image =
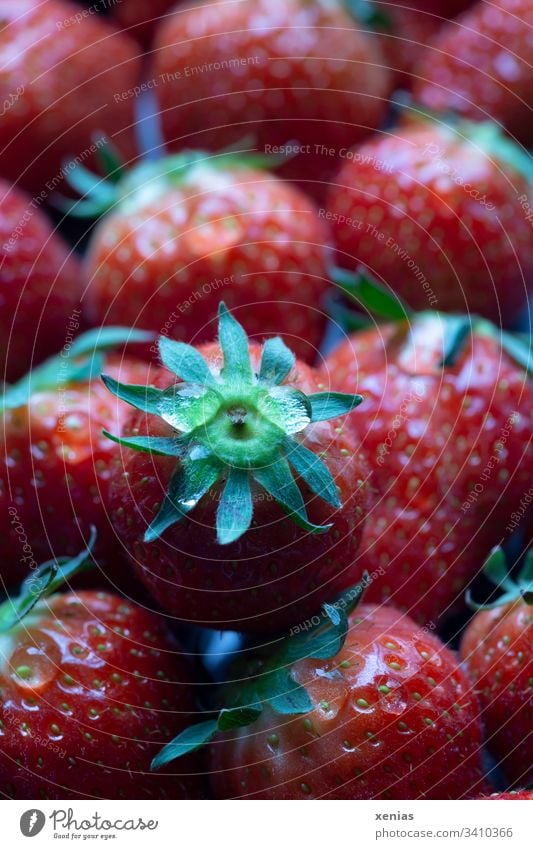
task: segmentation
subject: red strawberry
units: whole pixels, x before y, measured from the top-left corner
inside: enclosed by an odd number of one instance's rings
[[[522,366],[503,348],[499,330],[484,322],[427,314],[353,335],[327,359],[322,370],[322,387],[361,393],[365,400],[363,413],[353,412],[348,423],[374,471],[375,502],[366,525],[360,557],[369,571],[380,572],[368,590],[368,601],[391,601],[425,624],[448,616],[452,608],[461,603],[464,587],[479,568],[479,561],[503,538],[509,518],[529,484],[533,457],[533,386]],[[504,334],[503,339],[519,357],[518,342]]]
[[[465,10],[469,6],[473,6],[474,0],[409,0],[408,7],[411,9],[418,9],[420,13],[424,13],[424,17],[428,15],[436,15],[450,18]],[[378,8],[382,6],[385,14],[385,4],[387,7],[386,12],[393,11],[393,8],[390,3],[383,4],[375,0],[371,0]]]
[[[421,10],[409,7],[374,3],[378,12],[382,9],[384,21],[382,26],[377,25],[376,30],[387,65],[394,74],[396,84],[404,89],[412,87],[414,81],[413,70],[420,58],[420,52],[428,42],[440,29],[443,22],[441,18],[428,14],[423,14]]]
[[[449,22],[438,34],[423,53],[416,69],[418,81],[414,91],[417,100],[433,110],[446,111],[452,110],[475,120],[485,120],[489,118],[502,123],[507,130],[526,144],[533,142],[531,116],[533,81],[533,68],[531,62],[531,30],[533,26],[533,0],[491,0],[490,3],[478,2],[455,21]]]
[[[110,9],[113,16],[122,27],[128,29],[128,33],[134,36],[146,45],[150,42],[154,30],[161,20],[165,18],[172,8],[178,5],[174,0],[153,0],[147,5],[146,0],[121,0],[121,3],[115,3]]]
[[[356,443],[344,430],[338,418],[362,400],[357,396],[317,393],[316,371],[296,361],[279,337],[267,341],[263,349],[250,345],[241,327],[222,304],[220,310],[220,344],[197,349],[162,338],[159,346],[163,363],[185,381],[163,391],[125,386],[105,377],[107,388],[140,410],[130,418],[122,442],[124,449],[114,472],[110,491],[112,521],[142,580],[165,609],[180,619],[217,628],[257,632],[281,630],[291,622],[313,614],[320,602],[355,581],[353,559],[360,541],[366,501],[365,468]],[[299,486],[294,480],[291,468],[298,474]]]
[[[214,720],[208,720],[186,731],[189,749],[215,738],[210,748],[211,782],[217,797],[267,799],[456,799],[481,790],[481,726],[478,706],[470,684],[451,653],[438,639],[392,608],[361,605],[346,621],[342,609],[350,595],[324,610],[336,626],[328,629],[326,619],[316,615],[319,625],[302,635],[297,627],[273,655],[258,657],[244,669],[232,669],[232,683],[223,690],[220,701],[225,707]],[[155,759],[155,768],[188,750],[181,734]],[[227,731],[221,739],[216,738],[217,731]]]
[[[70,317],[80,313],[75,310],[81,296],[80,271],[77,260],[60,237],[53,232],[52,226],[36,203],[23,192],[0,180],[0,335],[2,342],[0,349],[0,387],[4,380],[13,381],[54,350],[64,334]]]
[[[116,99],[113,94],[122,95],[138,82],[140,63],[136,43],[111,24],[96,15],[86,15],[76,4],[60,0],[0,0],[0,65],[3,71],[0,80],[0,102],[3,106],[0,136],[0,173],[14,182],[19,181],[37,195],[38,202],[42,203],[64,180],[74,160],[87,161],[101,146],[99,139],[106,133],[129,158],[133,153],[134,98]]]
[[[15,602],[16,612],[31,609],[21,622],[14,613],[12,601],[6,601],[0,611],[0,792],[9,798],[22,799],[100,798],[109,799],[192,798],[202,794],[199,779],[191,773],[195,762],[161,775],[149,774],[150,761],[160,744],[185,725],[192,709],[191,675],[182,651],[157,617],[108,593],[54,594],[35,603],[35,595],[52,591],[61,581],[53,577],[54,564],[48,564],[26,582],[22,596]],[[65,566],[64,574],[70,576],[79,559]]]
[[[6,586],[20,583],[21,577],[41,560],[62,553],[72,556],[88,537],[92,524],[100,530],[95,555],[116,579],[121,546],[106,516],[110,468],[114,452],[111,442],[102,435],[102,429],[121,428],[129,412],[127,405],[113,400],[99,379],[100,361],[80,360],[78,354],[95,352],[95,336],[99,347],[112,346],[120,339],[112,328],[110,337],[104,331],[80,337],[67,349],[31,374],[29,392],[27,381],[9,389],[1,402],[4,408],[1,416],[2,442],[0,453],[0,534],[4,548],[0,576]],[[149,367],[142,361],[109,357],[104,366],[118,378],[139,382],[147,382]]]
[[[118,187],[104,186],[103,208],[118,203],[99,224],[91,240],[85,268],[90,284],[88,295],[89,317],[94,324],[127,322],[185,341],[203,342],[213,337],[213,326],[208,322],[222,298],[235,309],[248,332],[262,337],[281,331],[298,354],[306,359],[314,361],[326,321],[320,302],[327,285],[328,231],[319,219],[314,204],[295,187],[254,166],[258,158],[229,155],[213,158],[198,152],[141,165],[130,173]],[[102,191],[102,185],[71,210],[75,213],[94,212]]]
[[[462,638],[461,655],[466,671],[474,682],[481,704],[488,746],[511,781],[518,786],[529,785],[533,779],[533,711],[532,707],[533,683],[533,552],[529,553],[516,585],[507,573],[504,554],[501,549],[495,549],[486,564],[485,571],[490,580],[505,592],[499,601],[481,608],[469,625]]]
[[[348,269],[361,262],[417,310],[435,306],[438,310],[477,313],[499,323],[514,322],[527,301],[527,290],[533,277],[533,238],[525,204],[533,203],[533,194],[524,173],[531,169],[529,161],[512,142],[500,136],[495,125],[461,125],[455,129],[425,119],[368,142],[356,150],[342,168],[330,192],[326,217],[332,225],[338,263]]]
[[[358,141],[384,121],[390,82],[377,41],[353,18],[340,2],[296,0],[274,3],[270,0],[243,0],[237,4],[221,1],[198,3],[188,9],[179,9],[162,24],[155,37],[152,73],[159,102],[165,138],[174,149],[192,145],[218,150],[251,134],[265,152],[296,139],[300,155],[285,166],[284,175],[306,181],[306,188],[320,195],[335,166],[340,150]]]

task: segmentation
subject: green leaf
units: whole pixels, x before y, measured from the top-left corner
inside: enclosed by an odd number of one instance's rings
[[[103,171],[107,179],[114,184],[119,183],[125,172],[125,168],[123,159],[119,151],[109,139],[101,133],[95,133],[92,137],[97,146],[96,156]],[[105,145],[98,144],[105,137]]]
[[[280,337],[275,337],[267,340],[263,346],[261,363],[259,375],[260,381],[269,384],[281,384],[291,371],[295,363],[295,357],[292,351],[288,348]]]
[[[218,507],[216,521],[218,542],[222,545],[230,544],[240,538],[249,528],[252,520],[253,510],[252,498],[249,475],[247,471],[235,468],[230,468],[227,479]]]
[[[346,333],[356,332],[373,327],[375,323],[369,316],[355,310],[346,306],[339,292],[333,290],[326,294],[324,301],[326,311],[331,320],[335,324]]]
[[[218,480],[222,471],[222,465],[213,455],[206,455],[204,449],[199,449],[196,457],[188,457],[180,463],[171,481],[170,486],[159,511],[144,535],[144,542],[152,542],[159,538],[168,528],[182,520],[199,502]]]
[[[189,727],[184,730],[161,750],[152,761],[151,769],[156,770],[165,766],[175,759],[195,751],[213,738],[217,731],[217,719],[205,721]]]
[[[533,583],[533,548],[527,552],[525,556],[524,561],[519,577],[519,585],[528,585]]]
[[[163,394],[162,390],[150,386],[136,385],[129,385],[121,383],[108,375],[102,373],[101,378],[104,384],[109,391],[121,400],[142,411],[152,414],[159,415],[161,400]]]
[[[361,265],[355,274],[339,267],[332,268],[330,274],[332,280],[345,294],[358,302],[359,306],[365,309],[371,314],[381,318],[395,321],[407,318],[412,313],[397,295],[392,293],[368,273]]]
[[[295,682],[286,670],[278,670],[271,678],[270,684],[274,692],[264,700],[278,713],[282,715],[294,715],[306,713],[313,709],[313,703],[305,687]]]
[[[219,337],[220,345],[224,355],[224,366],[221,375],[227,380],[238,377],[243,383],[253,384],[254,377],[251,364],[248,339],[244,330],[228,310],[222,301],[219,306]]]
[[[43,599],[51,595],[69,582],[74,577],[93,568],[92,552],[96,539],[96,529],[92,527],[89,541],[86,547],[77,555],[71,558],[63,557],[53,559],[41,564],[37,569],[30,573],[21,586],[20,592],[17,597],[9,598],[0,605],[0,633],[8,632],[28,614]]]
[[[309,521],[301,493],[295,482],[287,462],[284,458],[280,458],[265,468],[254,470],[253,475],[255,479],[287,512],[301,528],[314,533],[323,533],[329,530],[332,525],[318,526]]]
[[[334,480],[326,464],[319,459],[317,455],[303,445],[293,440],[287,439],[284,445],[288,461],[300,477],[305,481],[312,491],[328,503],[335,507],[341,506],[337,488]]]
[[[511,356],[513,360],[523,367],[529,376],[533,376],[533,354],[531,340],[525,342],[515,335],[506,331],[501,331],[502,348]]]
[[[325,421],[334,418],[343,416],[349,413],[362,403],[363,397],[359,395],[354,395],[335,392],[325,392],[321,393],[317,393],[307,396],[311,405],[313,422]]]
[[[185,454],[190,444],[190,439],[181,437],[128,436],[119,437],[112,434],[104,429],[102,432],[104,436],[125,447],[140,451],[158,455],[183,457]]]
[[[82,196],[88,196],[91,200],[93,197],[109,205],[113,205],[117,199],[117,193],[115,188],[107,182],[105,178],[93,173],[80,164],[77,164],[72,168],[72,160],[66,160],[64,163],[68,184]]]
[[[91,355],[97,352],[110,350],[121,345],[137,343],[148,343],[154,341],[156,334],[148,331],[136,330],[131,328],[119,326],[106,326],[99,328],[95,328],[80,335],[74,340],[70,349],[70,355],[74,357]]]
[[[102,352],[128,342],[147,342],[154,338],[153,334],[142,331],[135,331],[125,327],[110,327],[92,330],[82,334],[73,341],[67,356],[62,352],[49,358],[42,363],[33,368],[16,383],[7,387],[0,401],[0,409],[13,409],[28,403],[32,394],[56,389],[60,386],[88,381],[95,378],[101,371],[103,366]]]
[[[440,362],[440,368],[453,367],[464,348],[465,342],[472,329],[472,324],[471,319],[467,316],[462,316],[442,315],[443,327],[443,356]]]
[[[311,405],[307,396],[299,390],[291,386],[276,386],[271,388],[267,394],[260,396],[258,403],[259,412],[286,434],[293,434],[303,430],[311,423]]]
[[[227,731],[235,728],[244,727],[256,721],[262,712],[262,705],[234,708],[226,709],[222,709],[219,714],[217,725],[217,730],[222,731]]]
[[[216,382],[206,362],[198,351],[193,347],[184,343],[171,340],[164,336],[159,339],[159,350],[163,364],[185,382],[207,386],[215,386]]]
[[[203,425],[213,418],[220,409],[222,399],[215,389],[199,384],[179,383],[161,392],[158,408],[158,415],[175,429],[185,432],[189,432]]]
[[[486,576],[496,587],[500,587],[506,589],[511,589],[515,586],[510,576],[506,558],[504,551],[500,546],[496,546],[491,551],[489,556],[486,560],[483,567],[483,572]]]

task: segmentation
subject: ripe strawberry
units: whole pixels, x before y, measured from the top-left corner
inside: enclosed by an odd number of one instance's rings
[[[71,578],[82,560],[81,556],[63,567],[60,579],[54,575],[58,564],[48,563],[28,579],[18,600],[5,602],[0,609],[0,792],[11,799],[74,798],[132,799],[193,798],[202,794],[198,776],[190,774],[195,767],[193,760],[181,770],[168,770],[166,775],[149,774],[150,759],[160,744],[185,725],[192,709],[191,674],[183,654],[158,617],[111,594],[99,592],[57,593],[43,597],[57,588],[64,577]],[[22,621],[16,615],[27,611]]]
[[[430,14],[423,14],[421,10],[401,5],[395,6],[388,3],[384,5],[375,3],[377,11],[383,9],[384,24],[376,29],[387,66],[394,75],[396,85],[405,89],[410,88],[414,84],[413,70],[420,58],[420,52],[428,42],[440,29],[443,22],[441,18]]]
[[[145,0],[121,0],[120,4],[116,2],[110,9],[113,16],[122,27],[128,30],[128,35],[134,35],[141,43],[148,45],[155,29],[161,19],[165,19],[172,8],[178,5],[174,0],[150,0],[148,7]]]
[[[533,277],[533,239],[524,203],[533,203],[533,195],[525,172],[530,170],[529,161],[511,141],[503,138],[493,124],[448,126],[423,119],[363,145],[352,152],[352,159],[346,161],[330,191],[326,217],[331,222],[339,265],[350,269],[361,262],[415,308],[477,313],[504,325],[516,320],[526,303],[528,288]]]
[[[409,0],[408,6],[413,9],[417,9],[422,13],[424,17],[428,15],[436,15],[450,18],[465,10],[468,7],[473,5],[474,0]],[[387,15],[394,8],[387,2]],[[374,0],[374,5],[380,6],[384,5]]]
[[[504,594],[497,602],[486,605],[472,605],[480,611],[473,618],[463,636],[460,651],[467,672],[475,684],[481,705],[487,737],[487,744],[510,780],[517,786],[529,785],[533,779],[533,734],[532,730],[533,656],[533,552],[529,553],[516,585],[508,575],[503,551],[496,547],[485,565],[485,573],[495,585],[504,590]]]
[[[296,627],[272,656],[259,656],[244,669],[235,668],[219,702],[226,706],[216,718],[191,727],[166,747],[156,758],[153,767],[165,766],[170,760],[216,737],[210,748],[211,783],[217,796],[225,798],[284,799],[455,799],[481,790],[481,728],[479,708],[469,682],[450,651],[438,639],[393,608],[362,605],[346,619],[343,611],[355,591],[332,605],[327,605],[317,627],[301,634]],[[218,740],[218,731],[227,732]]]
[[[61,238],[53,232],[52,225],[31,198],[16,188],[0,179],[0,335],[2,342],[0,349],[0,382],[17,380],[32,364],[37,363],[54,350],[58,339],[65,335],[65,328],[81,296],[80,271],[77,261]]]
[[[197,152],[140,165],[117,186],[102,184],[71,209],[75,215],[113,207],[97,227],[91,241],[85,267],[90,286],[88,293],[88,316],[94,324],[123,322],[152,329],[157,333],[197,343],[213,338],[213,329],[206,317],[214,314],[221,298],[237,311],[248,332],[262,337],[281,331],[300,357],[314,361],[326,320],[320,301],[328,284],[327,265],[329,232],[319,219],[314,204],[296,188],[256,167],[257,157],[227,155],[213,158]]]
[[[368,589],[367,600],[390,601],[424,624],[444,618],[462,601],[463,589],[479,568],[479,561],[503,538],[509,518],[529,484],[533,458],[533,386],[523,366],[530,355],[525,350],[523,364],[514,359],[522,355],[517,341],[485,322],[428,313],[353,335],[328,357],[322,369],[322,387],[361,393],[365,399],[364,413],[352,412],[348,423],[374,471],[375,500],[367,522],[359,559],[377,576]]]
[[[88,537],[92,524],[100,530],[95,553],[101,566],[109,568],[115,580],[121,547],[107,516],[107,497],[111,464],[114,453],[111,443],[102,434],[102,428],[121,428],[130,410],[125,404],[114,402],[100,382],[101,358],[94,352],[126,340],[131,331],[121,333],[111,329],[82,336],[15,386],[9,388],[0,403],[3,408],[1,415],[2,439],[0,453],[0,532],[3,554],[0,575],[5,587],[19,584],[23,575],[41,560],[61,552],[72,556]],[[137,382],[148,380],[149,366],[144,362],[114,356],[106,359],[105,366],[116,377]],[[133,339],[144,338],[134,334]]]
[[[84,15],[80,7],[65,0],[0,0],[0,67],[0,102],[3,106],[0,134],[0,173],[14,182],[19,182],[37,195],[40,204],[62,183],[71,166],[65,160],[86,160],[102,145],[94,139],[105,134],[111,138],[128,158],[133,155],[134,98],[114,100],[113,93],[121,94],[137,83],[141,71],[136,43],[110,23],[95,15]]]
[[[243,0],[237,4],[218,0],[176,10],[156,32],[151,77],[157,81],[156,92],[159,101],[164,135],[168,144],[175,148],[194,145],[216,151],[251,134],[264,151],[296,140],[300,154],[289,162],[282,173],[293,179],[304,179],[306,188],[320,195],[334,170],[340,151],[379,127],[386,115],[390,80],[378,43],[338,0],[289,0],[277,4],[267,0]]]
[[[444,111],[452,110],[475,120],[491,119],[501,123],[512,135],[528,145],[532,142],[531,115],[533,83],[533,68],[531,64],[531,29],[533,25],[533,0],[491,0],[490,3],[478,2],[455,21],[449,22],[427,46],[416,69],[418,81],[413,91],[417,100],[433,110]]]
[[[267,341],[262,349],[250,345],[242,328],[221,303],[219,331],[220,344],[197,349],[162,338],[159,345],[163,363],[183,380],[164,390],[129,387],[105,377],[107,388],[140,410],[132,416],[121,440],[124,448],[114,471],[110,491],[111,514],[118,535],[130,554],[139,576],[159,603],[177,618],[216,628],[258,632],[281,630],[293,621],[313,614],[323,599],[354,582],[353,558],[360,541],[366,502],[365,468],[355,441],[346,434],[338,418],[360,402],[360,396],[318,393],[314,370],[297,361],[278,336]],[[300,486],[294,480],[290,466],[298,474]]]

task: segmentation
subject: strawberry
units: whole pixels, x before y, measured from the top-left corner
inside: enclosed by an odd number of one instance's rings
[[[80,271],[77,260],[60,237],[54,233],[51,223],[29,196],[0,179],[0,336],[3,341],[0,351],[0,382],[17,380],[33,363],[38,362],[53,351],[59,338],[63,336],[70,317],[75,310],[81,296]]]
[[[295,627],[271,655],[261,654],[246,665],[230,670],[231,683],[224,688],[218,701],[225,706],[215,717],[187,729],[158,754],[153,765],[156,769],[210,741],[210,778],[216,796],[226,798],[281,799],[455,799],[479,791],[482,773],[480,760],[481,730],[478,705],[470,684],[451,652],[433,635],[393,608],[363,604],[345,618],[361,587],[351,589],[333,605],[327,605],[310,631]]]
[[[515,321],[527,302],[528,287],[533,276],[533,244],[531,227],[524,209],[533,199],[528,176],[531,172],[529,159],[509,140],[502,137],[494,124],[460,124],[456,129],[425,118],[371,141],[352,151],[331,188],[325,218],[331,222],[339,265],[349,269],[361,262],[415,308],[477,313],[501,324]]]
[[[0,533],[4,548],[0,576],[5,586],[19,584],[23,575],[39,561],[60,552],[72,556],[88,536],[92,524],[100,530],[95,552],[100,564],[111,569],[113,578],[117,578],[117,563],[120,559],[120,547],[107,516],[107,495],[114,446],[102,435],[102,428],[120,428],[129,413],[128,405],[114,402],[98,377],[103,358],[96,352],[112,347],[128,338],[131,331],[111,328],[81,336],[15,386],[9,387],[1,401],[2,440],[0,452]],[[117,377],[137,381],[148,379],[148,367],[145,362],[113,356],[104,361],[106,369]],[[134,334],[132,339],[142,340],[145,336]]]
[[[361,393],[365,400],[363,415],[354,410],[348,423],[373,469],[374,500],[359,555],[368,570],[377,574],[366,595],[369,601],[390,601],[424,624],[445,618],[462,603],[462,590],[478,570],[480,559],[502,540],[509,517],[529,486],[533,456],[533,386],[526,373],[530,350],[521,350],[518,340],[483,321],[426,313],[349,336],[327,359],[322,368],[322,387]]]
[[[185,725],[192,710],[191,674],[181,648],[166,630],[159,617],[112,594],[86,591],[78,594],[55,592],[63,580],[70,579],[83,562],[84,554],[59,567],[54,561],[44,565],[27,580],[19,598],[6,601],[0,608],[0,791],[4,797],[19,799],[89,799],[194,798],[202,793],[198,777],[190,774],[196,763],[159,775],[149,774],[150,759],[160,744]]]
[[[441,18],[428,14],[423,14],[421,10],[401,5],[382,4],[374,3],[378,11],[383,8],[383,24],[376,27],[377,32],[386,64],[394,75],[396,85],[404,89],[410,89],[414,82],[413,70],[419,60],[420,52],[428,42],[440,29],[443,23]]]
[[[214,344],[198,349],[161,337],[160,346],[161,361],[182,380],[162,391],[144,386],[126,386],[104,375],[109,390],[138,409],[128,421],[122,438],[114,437],[123,447],[111,479],[110,508],[115,530],[130,554],[138,574],[158,602],[177,618],[216,628],[258,632],[282,630],[293,620],[313,614],[322,600],[354,582],[353,557],[359,545],[365,513],[366,493],[366,468],[355,441],[346,434],[339,418],[361,401],[359,396],[317,393],[316,371],[297,361],[278,336],[267,341],[262,349],[249,343],[241,326],[221,303],[219,317],[219,345]],[[298,474],[299,486],[294,480],[291,468]]]
[[[193,145],[216,151],[251,134],[265,152],[297,140],[291,151],[300,154],[287,164],[283,175],[304,181],[307,189],[320,196],[334,169],[341,150],[358,141],[383,122],[386,115],[390,80],[378,43],[338,0],[285,0],[284,4],[265,0],[243,0],[237,4],[217,0],[178,10],[161,24],[154,41],[154,58],[151,73],[160,107],[164,136],[173,149]]]
[[[533,0],[491,0],[490,3],[478,2],[454,21],[448,22],[428,45],[416,68],[418,81],[413,91],[418,101],[433,110],[454,111],[477,121],[489,118],[502,124],[511,134],[526,144],[532,143],[531,115],[533,82],[533,68],[531,64],[531,29],[533,25]]]
[[[328,231],[319,219],[314,204],[302,192],[255,165],[264,165],[265,157],[226,155],[212,158],[198,151],[152,163],[143,163],[118,183],[96,184],[84,199],[70,208],[74,216],[112,209],[97,226],[90,243],[85,268],[89,283],[87,315],[93,324],[129,322],[184,341],[202,342],[212,338],[213,331],[205,317],[214,314],[222,297],[235,309],[249,332],[263,337],[281,330],[300,356],[314,360],[326,321],[320,300],[327,287]],[[73,180],[82,189],[86,175],[82,167]]]
[[[529,552],[516,584],[508,575],[503,550],[495,548],[485,564],[485,575],[505,593],[495,602],[485,605],[477,605],[469,598],[470,604],[478,611],[463,634],[460,651],[466,671],[474,682],[481,704],[488,746],[510,780],[517,786],[529,785],[533,779],[533,735],[532,731],[533,655],[533,551]]]
[[[128,30],[128,34],[133,35],[144,45],[148,45],[152,37],[154,31],[160,20],[165,18],[172,8],[178,5],[174,0],[150,0],[149,8],[144,0],[121,0],[121,3],[114,3],[110,10],[114,18],[123,28]]]
[[[64,181],[74,161],[86,161],[101,147],[103,134],[112,138],[126,156],[133,156],[133,98],[114,99],[112,94],[127,91],[139,80],[140,62],[136,43],[110,23],[94,14],[84,15],[80,7],[65,0],[0,0],[0,101],[3,105],[0,135],[0,173],[14,182],[19,181],[37,196],[40,204]]]

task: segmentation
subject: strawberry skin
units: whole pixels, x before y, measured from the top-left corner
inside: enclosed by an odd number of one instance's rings
[[[83,592],[78,595],[60,594],[38,604],[16,630],[0,635],[0,792],[9,798],[23,799],[56,798],[82,799],[193,798],[202,794],[198,777],[189,774],[195,761],[158,775],[149,772],[150,760],[158,745],[186,724],[192,709],[191,674],[180,649],[165,630],[160,619],[112,594]]]
[[[0,349],[0,383],[15,381],[31,367],[55,350],[60,339],[64,338],[69,319],[78,304],[81,293],[81,274],[78,262],[61,238],[54,233],[52,225],[39,208],[32,205],[32,198],[0,179],[0,336],[3,340]]]
[[[422,55],[416,70],[418,80],[414,90],[415,99],[432,110],[457,112],[474,120],[485,120],[489,118],[501,123],[513,136],[527,145],[532,143],[531,115],[533,80],[533,70],[531,66],[531,31],[533,24],[533,0],[493,0],[489,3],[478,2],[455,21],[449,22],[432,41]]]
[[[520,600],[488,610],[482,610],[475,615],[464,634],[461,643],[461,655],[466,670],[474,684],[481,705],[488,746],[509,779],[518,786],[530,784],[533,779],[533,736],[531,732],[533,717],[532,703],[533,687],[533,608]]]
[[[341,652],[329,660],[300,660],[291,668],[294,681],[305,686],[314,706],[312,711],[302,716],[280,716],[267,707],[253,726],[230,732],[210,746],[211,781],[216,795],[222,798],[301,799],[454,799],[470,794],[479,784],[482,774],[480,761],[481,729],[478,706],[467,678],[452,655],[435,636],[392,608],[361,604],[350,617],[350,629]]]
[[[464,586],[478,572],[480,560],[503,538],[510,515],[529,487],[533,452],[533,388],[524,371],[502,350],[498,340],[476,333],[467,340],[454,366],[440,367],[443,351],[443,323],[437,315],[411,319],[412,334],[405,322],[355,334],[332,353],[321,369],[323,387],[360,392],[365,399],[361,412],[353,411],[348,420],[373,470],[374,502],[366,524],[360,558],[369,572],[386,571],[368,586],[366,600],[390,601],[424,624],[437,621],[461,603]]]
[[[308,360],[315,360],[326,320],[320,303],[327,286],[328,232],[313,203],[303,193],[269,173],[239,165],[211,164],[208,160],[192,165],[178,181],[166,175],[158,190],[133,192],[130,200],[118,205],[99,223],[91,242],[85,268],[90,284],[88,314],[93,325],[125,323],[195,344],[212,339],[215,326],[207,319],[216,313],[216,306],[222,299],[232,308],[238,307],[237,316],[249,333],[259,338],[281,331],[293,351]]]
[[[92,137],[108,136],[128,159],[134,154],[133,128],[134,124],[133,98],[114,100],[113,93],[121,94],[136,84],[140,73],[140,60],[135,42],[98,15],[86,15],[78,22],[72,17],[80,13],[80,6],[65,0],[24,0],[14,3],[10,0],[1,0],[0,5],[0,102],[12,105],[3,110],[0,132],[0,173],[14,182],[19,182],[43,200],[58,188],[64,192],[65,162],[80,156],[85,163],[96,149]]]
[[[533,276],[533,245],[531,226],[523,209],[523,198],[532,198],[528,182],[515,168],[498,159],[498,138],[494,154],[481,137],[476,139],[476,127],[465,130],[466,138],[450,128],[424,122],[398,128],[393,134],[372,140],[354,151],[355,158],[344,163],[330,191],[327,216],[331,222],[338,264],[351,270],[361,263],[388,285],[415,310],[434,309],[483,315],[496,323],[507,325],[515,321],[527,302],[527,287]]]
[[[95,552],[98,562],[116,578],[121,546],[111,526],[107,513],[107,502],[110,472],[115,450],[113,444],[103,436],[102,429],[121,428],[129,413],[128,406],[110,396],[98,377],[93,380],[33,394],[28,405],[5,410],[2,417],[2,446],[0,452],[0,532],[3,542],[3,557],[0,572],[5,587],[18,583],[36,563],[54,556],[75,554],[89,538],[91,524],[99,530]],[[110,356],[105,365],[112,375],[140,383],[148,380],[149,368],[145,362]]]
[[[205,497],[183,523],[174,525],[155,542],[144,543],[143,535],[161,503],[176,465],[176,459],[122,448],[113,471],[110,489],[111,515],[116,532],[129,552],[138,575],[156,600],[170,613],[182,620],[219,629],[232,629],[252,633],[278,631],[314,613],[324,599],[333,597],[360,577],[360,566],[355,574],[353,558],[360,541],[366,506],[366,466],[357,445],[339,419],[309,425],[302,443],[326,463],[337,485],[342,506],[336,510],[302,488],[311,521],[317,524],[335,523],[329,531],[315,535],[301,529],[264,490],[255,485],[252,495],[254,510],[252,525],[243,537],[228,545],[219,545],[215,533],[215,515],[220,496],[220,484]],[[170,436],[173,430],[159,418],[139,412],[132,415],[125,427],[126,434],[158,436]],[[306,393],[317,390],[316,371],[298,361],[287,379],[286,383]],[[218,345],[205,345],[199,349],[214,373],[220,372],[221,358]],[[251,353],[256,368],[259,360],[259,346],[251,345]]]
[[[172,14],[159,28],[154,43],[154,59],[151,75],[159,81],[157,90],[165,138],[170,147],[199,146],[216,151],[251,134],[259,151],[270,145],[285,145],[296,138],[305,150],[285,167],[282,174],[293,179],[302,179],[310,192],[320,195],[336,164],[340,150],[362,138],[384,121],[390,81],[378,43],[338,2],[294,0],[274,4],[271,0],[244,0],[238,3],[205,2]],[[239,58],[221,69],[218,63],[233,57]],[[315,145],[329,149],[317,153]]]
[[[134,35],[143,45],[148,45],[159,20],[168,14],[172,8],[178,5],[174,0],[150,0],[149,7],[144,0],[121,0],[120,4],[116,2],[110,9],[111,14],[123,29],[127,29],[129,35]]]

